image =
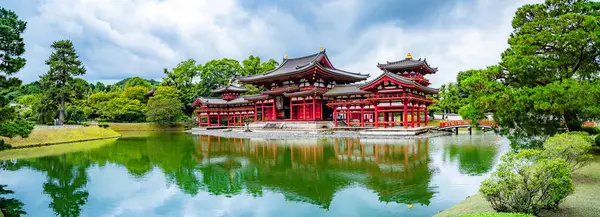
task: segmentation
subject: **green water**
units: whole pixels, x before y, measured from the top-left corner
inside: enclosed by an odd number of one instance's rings
[[[5,169],[0,171],[0,183],[15,191],[14,197],[24,203],[23,209],[31,216],[259,216],[430,216],[459,202],[477,192],[479,183],[493,170],[501,154],[508,149],[507,140],[495,135],[458,135],[415,140],[357,139],[299,139],[277,140],[223,138],[175,133],[125,137],[87,150],[43,157],[3,161]]]

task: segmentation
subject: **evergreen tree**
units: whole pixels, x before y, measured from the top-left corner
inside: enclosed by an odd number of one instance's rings
[[[65,119],[65,103],[71,99],[76,94],[75,81],[73,77],[85,74],[86,70],[79,58],[71,41],[69,40],[61,40],[53,43],[51,47],[54,49],[46,63],[49,67],[49,71],[40,77],[46,94],[52,99],[51,103],[59,103],[59,118],[60,124],[63,124]]]

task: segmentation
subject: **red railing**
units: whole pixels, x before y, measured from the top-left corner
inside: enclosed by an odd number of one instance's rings
[[[479,123],[479,125],[488,126],[494,127],[498,126],[498,123],[496,121],[490,120],[481,120]]]
[[[584,122],[583,126],[586,127],[591,127],[595,126],[595,122],[591,121],[586,121],[588,122]]]
[[[459,120],[455,121],[441,121],[439,127],[442,128],[455,126],[464,125],[470,125],[471,123],[471,121],[469,120]]]

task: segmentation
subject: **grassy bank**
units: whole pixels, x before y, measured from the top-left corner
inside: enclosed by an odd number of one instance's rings
[[[567,197],[564,202],[559,205],[559,209],[555,211],[546,211],[541,213],[540,216],[558,217],[559,216],[598,216],[600,213],[600,200],[598,195],[600,191],[600,156],[597,155],[591,165],[585,167],[575,171],[572,178],[575,185],[575,192]],[[464,200],[460,203],[450,208],[439,213],[434,216],[453,216],[465,214],[488,212],[494,212],[487,201],[479,194],[477,194]]]
[[[5,160],[23,159],[32,158],[37,158],[41,157],[50,156],[60,155],[73,152],[78,152],[92,150],[107,145],[113,144],[117,139],[107,139],[90,141],[86,142],[68,143],[49,146],[34,147],[28,148],[13,149],[2,151],[0,153],[0,161]]]
[[[116,131],[184,131],[186,127],[182,124],[170,124],[164,125],[152,123],[109,123],[109,128]]]
[[[34,129],[28,138],[20,138],[6,139],[5,141],[13,146],[13,148],[21,148],[52,145],[67,143],[79,142],[103,139],[116,138],[120,136],[120,134],[112,130],[98,127],[82,127],[80,128],[50,128]]]

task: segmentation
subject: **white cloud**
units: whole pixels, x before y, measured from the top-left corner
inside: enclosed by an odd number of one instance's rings
[[[67,38],[73,40],[80,55],[88,69],[87,80],[112,80],[133,76],[152,78],[162,77],[162,68],[175,66],[181,60],[193,58],[202,62],[217,58],[233,58],[241,60],[250,55],[258,55],[264,58],[274,58],[279,61],[285,52],[293,56],[306,55],[322,46],[327,48],[336,67],[348,70],[378,75],[377,62],[392,61],[404,58],[406,52],[411,51],[415,57],[427,58],[430,64],[440,68],[439,73],[431,78],[434,87],[453,80],[458,71],[474,68],[480,68],[497,63],[501,53],[507,46],[506,41],[512,29],[510,23],[516,9],[526,3],[539,2],[535,0],[501,1],[479,0],[469,3],[455,3],[452,7],[426,11],[428,18],[411,25],[403,22],[402,15],[362,27],[360,15],[378,16],[362,10],[370,2],[361,0],[317,2],[305,10],[315,22],[309,22],[307,17],[295,16],[276,5],[265,5],[251,9],[243,8],[237,0],[211,1],[207,0],[45,0],[40,2],[36,16],[26,18],[29,23],[26,36],[28,66],[18,75],[26,81],[33,81],[48,68],[43,64],[51,51],[49,47],[52,41]]]

